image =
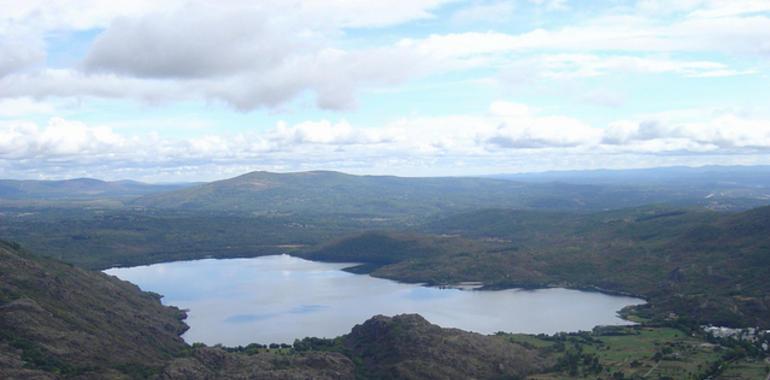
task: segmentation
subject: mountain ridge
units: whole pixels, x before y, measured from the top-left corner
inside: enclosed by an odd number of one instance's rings
[[[0,199],[15,200],[84,200],[98,198],[131,198],[156,192],[173,191],[190,185],[186,184],[152,184],[131,180],[104,181],[99,179],[85,177],[60,180],[24,180],[0,179]]]
[[[558,183],[529,183],[493,178],[463,177],[424,177],[362,176],[330,171],[279,173],[256,171],[231,178],[194,186],[180,190],[143,196],[130,202],[130,206],[161,209],[181,209],[193,211],[259,213],[323,213],[425,216],[445,212],[497,207],[506,208],[582,211],[591,211],[639,206],[651,203],[672,203],[692,205],[717,205],[724,208],[738,207],[743,208],[756,204],[767,204],[770,200],[750,198],[729,198],[722,204],[723,198],[706,199],[708,192],[677,189],[673,192],[663,187],[638,189],[631,186]]]

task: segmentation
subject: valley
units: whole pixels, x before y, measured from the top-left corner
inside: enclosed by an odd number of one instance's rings
[[[770,290],[764,279],[770,277],[770,207],[745,208],[731,198],[728,208],[693,201],[692,194],[679,198],[679,190],[662,188],[661,194],[622,192],[610,185],[595,185],[603,190],[548,184],[537,188],[505,180],[440,180],[373,178],[314,172],[310,174],[270,176],[259,172],[235,179],[131,198],[104,207],[99,198],[6,204],[0,210],[0,236],[6,240],[8,271],[23,264],[9,259],[16,256],[39,267],[63,268],[3,277],[3,319],[14,336],[3,336],[4,354],[12,374],[35,373],[72,377],[92,376],[182,378],[273,376],[310,376],[318,378],[426,378],[429,370],[453,378],[469,376],[541,378],[700,378],[706,375],[748,379],[766,370],[761,344],[728,339],[715,341],[702,331],[701,325],[770,329]],[[185,314],[177,309],[163,309],[157,296],[150,296],[153,306],[130,300],[141,292],[131,284],[131,294],[107,293],[149,313],[172,316],[163,325],[170,337],[159,352],[146,350],[153,345],[124,337],[95,336],[92,340],[129,342],[153,360],[130,356],[114,362],[106,356],[70,356],[41,337],[64,322],[34,316],[64,307],[38,293],[56,281],[58,270],[64,277],[93,276],[89,281],[121,281],[101,277],[92,271],[201,259],[272,258],[279,253],[347,268],[345,276],[365,275],[412,284],[442,286],[468,282],[479,283],[486,293],[514,289],[576,289],[643,298],[646,304],[624,308],[620,314],[637,326],[605,328],[588,325],[561,335],[523,335],[515,328],[489,336],[436,326],[437,316],[397,316],[409,310],[381,310],[390,317],[359,316],[326,338],[241,340],[224,347],[184,343],[179,336],[189,328],[180,322]],[[79,331],[100,320],[109,321],[108,307],[90,303],[78,309],[90,322],[82,326],[65,315],[66,331]],[[260,317],[238,312],[247,322],[259,326]],[[18,330],[18,320],[38,320],[26,330]],[[73,297],[97,300],[104,295],[73,293]],[[360,199],[351,190],[371,186]],[[56,339],[75,342],[82,333]],[[553,197],[571,200],[567,203],[547,201]],[[385,205],[367,196],[390,200]],[[445,195],[428,202],[429,194]],[[650,205],[646,197],[662,200]],[[140,315],[123,313],[129,320]],[[338,199],[324,195],[339,192]]]

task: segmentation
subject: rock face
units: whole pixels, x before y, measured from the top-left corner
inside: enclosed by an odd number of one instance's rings
[[[432,379],[465,379],[522,378],[529,374],[543,369],[545,361],[534,352],[498,336],[486,336],[455,329],[446,329],[430,323],[417,314],[406,314],[393,317],[376,316],[362,324],[354,327],[350,334],[343,337],[344,344],[352,357],[361,363],[361,373],[367,378]]]
[[[0,364],[0,378],[49,378],[51,373],[69,376],[92,376],[99,377],[125,375],[142,376],[156,372],[168,360],[181,354],[189,348],[179,336],[188,327],[180,320],[185,316],[181,310],[161,305],[157,295],[140,291],[136,286],[99,272],[86,271],[52,260],[35,257],[20,250],[14,245],[0,242]]]

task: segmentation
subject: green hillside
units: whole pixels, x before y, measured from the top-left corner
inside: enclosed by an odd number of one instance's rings
[[[157,295],[141,292],[136,286],[101,273],[80,269],[49,259],[39,258],[21,250],[16,244],[2,242],[0,246],[0,378],[7,379],[306,379],[572,379],[610,379],[643,377],[697,379],[709,376],[715,379],[753,379],[768,374],[761,354],[753,346],[732,341],[707,342],[694,330],[683,330],[653,325],[617,328],[598,328],[591,332],[538,336],[501,333],[489,336],[436,326],[417,315],[376,316],[352,328],[350,333],[333,339],[311,338],[299,339],[291,346],[253,344],[243,347],[210,347],[185,344],[178,336],[187,328],[180,319],[184,314],[178,309],[162,306]],[[384,236],[370,233],[356,239],[355,248],[370,239],[380,242],[393,238],[396,245],[429,244],[435,240],[412,235]],[[729,220],[724,223],[753,231],[752,225]],[[426,258],[441,257],[443,249],[431,252]],[[442,247],[456,247],[460,253],[466,249],[453,243]],[[455,242],[457,238],[434,238]]]
[[[770,208],[761,208],[737,214],[726,214],[686,209],[643,208],[590,214],[572,214],[506,210],[490,210],[461,214],[431,222],[421,228],[424,236],[384,233],[361,235],[306,253],[309,258],[335,259],[335,251],[341,260],[368,263],[373,275],[405,281],[439,284],[478,281],[490,288],[525,287],[564,287],[594,289],[639,295],[648,299],[651,303],[637,312],[641,314],[665,319],[671,311],[683,318],[721,325],[770,327],[770,284],[766,280],[770,275]],[[375,249],[383,246],[391,247],[385,257]],[[350,245],[358,248],[359,256],[350,255]],[[410,252],[424,252],[418,256]]]
[[[499,179],[450,177],[416,178],[385,176],[359,176],[327,171],[290,173],[253,172],[229,179],[209,183],[171,192],[148,195],[135,200],[131,205],[151,208],[260,213],[318,213],[422,216],[443,212],[495,207],[554,210],[599,210],[640,205],[657,202],[669,202],[691,204],[703,204],[702,194],[649,188],[639,189],[623,186],[578,185],[559,183],[536,183],[528,184]]]
[[[41,371],[70,376],[85,376],[108,377],[123,374],[139,375],[157,372],[167,360],[179,355],[187,348],[179,335],[188,328],[181,321],[185,313],[175,308],[161,306],[158,295],[142,292],[134,285],[101,273],[84,270],[52,260],[35,257],[11,244],[0,243],[0,348],[6,361],[0,368],[0,378],[23,378]]]

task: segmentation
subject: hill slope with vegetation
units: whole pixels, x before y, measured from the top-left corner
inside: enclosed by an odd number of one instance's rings
[[[637,206],[655,202],[668,202],[692,204],[702,203],[701,194],[648,188],[638,189],[628,186],[608,186],[556,183],[522,183],[499,179],[450,177],[416,178],[385,176],[357,176],[337,172],[313,171],[309,172],[287,173],[253,172],[233,178],[209,183],[171,192],[148,195],[135,200],[131,205],[151,208],[258,213],[315,213],[423,216],[452,211],[494,207],[565,210],[598,210]]]
[[[142,292],[135,285],[101,273],[84,270],[49,259],[38,258],[23,251],[13,244],[0,243],[0,345],[6,364],[0,367],[0,378],[22,378],[40,371],[70,376],[90,376],[105,377],[127,374],[139,376],[158,370],[168,360],[179,355],[186,349],[186,345],[179,336],[188,328],[181,321],[185,315],[180,309],[161,306],[158,295]]]
[[[423,236],[385,233],[355,236],[304,254],[308,258],[335,259],[335,253],[343,260],[365,263],[373,275],[404,281],[442,284],[475,281],[484,283],[488,288],[535,287],[564,287],[601,290],[642,296],[651,302],[637,311],[643,315],[665,318],[671,313],[700,322],[734,326],[759,326],[770,329],[770,284],[766,280],[770,275],[770,208],[762,208],[736,214],[727,214],[685,209],[643,208],[582,215],[509,210],[487,210],[457,215],[434,221],[422,227]],[[376,246],[391,246],[387,256],[370,254]],[[358,248],[359,256],[348,253],[351,244]],[[412,255],[413,250],[431,254]]]
[[[753,379],[768,374],[755,345],[732,341],[707,342],[697,330],[644,326],[597,329],[593,332],[536,336],[501,333],[489,336],[436,326],[417,315],[376,316],[353,328],[350,333],[333,339],[307,338],[295,341],[294,345],[276,345],[252,344],[245,347],[211,347],[185,344],[178,336],[187,328],[180,319],[184,314],[178,309],[162,306],[157,295],[141,292],[136,286],[101,273],[84,270],[50,259],[36,257],[20,249],[16,244],[2,242],[0,246],[0,378],[15,379],[147,379],[308,379],[468,379],[526,378],[531,379],[590,378],[611,379],[650,375],[673,378]],[[370,239],[401,239],[407,247],[421,238],[413,235],[381,236],[370,232],[350,247],[356,247]],[[402,258],[380,267],[386,269],[404,262]],[[741,229],[755,230],[750,225],[738,223]],[[452,243],[448,245],[462,252],[465,248]],[[437,250],[425,258],[444,254]],[[451,241],[458,237],[437,237]]]

